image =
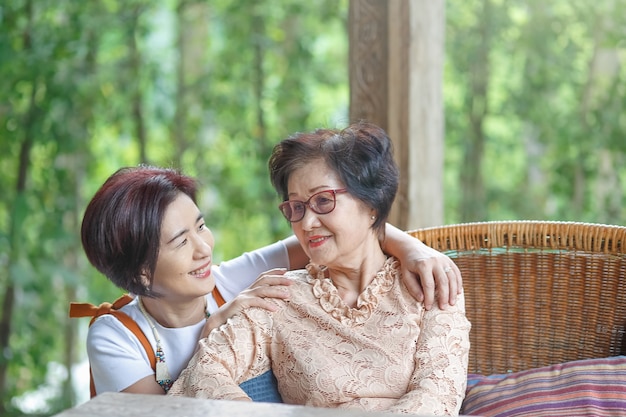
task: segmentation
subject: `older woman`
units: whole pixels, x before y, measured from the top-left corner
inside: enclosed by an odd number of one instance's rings
[[[250,308],[235,316],[200,342],[199,349],[172,388],[170,394],[222,399],[249,400],[238,386],[240,382],[273,369],[282,398],[286,403],[325,407],[341,407],[404,413],[453,415],[459,412],[466,385],[470,324],[466,318],[462,293],[455,306],[442,310],[436,307],[430,310],[415,301],[403,283],[398,260],[385,254],[380,245],[381,237],[398,185],[398,172],[392,156],[391,142],[383,130],[373,125],[355,124],[342,131],[323,130],[291,136],[275,147],[269,163],[272,183],[284,200],[280,208],[311,262],[306,269],[285,274],[293,280],[289,300],[277,300],[278,310],[273,313],[257,308]]]

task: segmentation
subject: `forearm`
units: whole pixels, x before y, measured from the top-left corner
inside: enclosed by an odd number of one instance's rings
[[[385,253],[400,259],[409,251],[416,251],[421,254],[422,250],[424,258],[432,255],[435,250],[429,247],[419,240],[413,237],[389,223],[387,223],[385,229],[385,235],[381,242],[381,247]]]
[[[289,270],[303,269],[307,265],[309,261],[308,257],[304,251],[296,237],[292,235],[282,241],[287,249],[289,260]]]

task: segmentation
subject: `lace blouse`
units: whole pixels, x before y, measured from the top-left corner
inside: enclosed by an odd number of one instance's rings
[[[291,299],[277,302],[281,308],[273,314],[261,308],[251,308],[235,316],[200,342],[199,348],[168,394],[217,399],[249,400],[238,384],[272,369],[278,381],[278,387],[284,402],[306,406],[353,408],[374,411],[442,415],[458,415],[466,387],[470,324],[464,313],[464,299],[461,293],[456,305],[442,311],[435,307],[428,311],[412,297],[400,279],[399,261],[390,257],[368,287],[360,294],[355,309],[345,305],[331,279],[325,278],[324,269],[311,265],[305,270],[286,273],[296,282],[291,286]]]

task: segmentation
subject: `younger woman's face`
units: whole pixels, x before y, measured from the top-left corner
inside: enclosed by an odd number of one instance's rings
[[[212,291],[215,285],[215,281],[211,271],[214,240],[212,233],[206,226],[201,212],[191,198],[184,193],[180,193],[177,197],[166,209],[161,228],[159,253],[153,279],[153,289],[164,297],[174,301],[184,301],[204,295]]]

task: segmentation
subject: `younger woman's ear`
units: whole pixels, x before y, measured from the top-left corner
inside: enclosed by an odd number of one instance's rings
[[[146,287],[150,287],[151,283],[149,277],[148,278],[148,273],[144,270],[141,274],[140,276],[142,284]]]

